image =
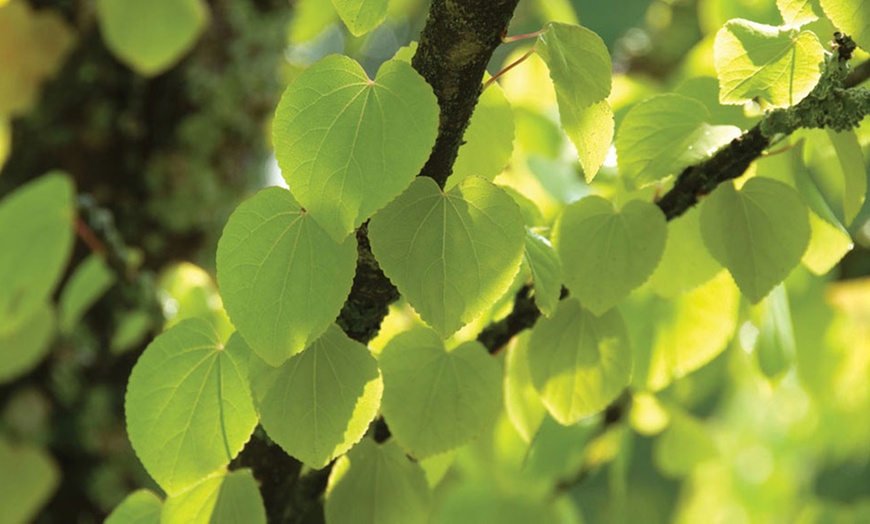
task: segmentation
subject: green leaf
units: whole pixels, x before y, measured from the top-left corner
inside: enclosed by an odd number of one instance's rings
[[[704,245],[700,225],[700,212],[697,206],[691,208],[681,216],[668,222],[668,234],[665,249],[660,263],[650,278],[650,287],[659,295],[670,298],[689,291],[708,281],[723,268],[709,253]]]
[[[694,468],[700,464],[717,456],[717,451],[711,435],[702,423],[693,417],[680,411],[672,410],[670,414],[670,424],[655,442],[653,450],[653,461],[662,473],[670,477],[681,477],[691,473]]]
[[[10,330],[0,330],[0,384],[9,382],[33,369],[43,360],[50,348],[55,332],[55,315],[52,307],[44,303],[31,313],[30,317],[19,323]]]
[[[726,271],[720,271],[718,275],[708,282],[682,295],[660,303],[655,310],[653,322],[654,339],[647,376],[637,382],[655,392],[663,389],[675,380],[683,377],[707,364],[724,351],[735,332],[738,318],[739,293]]]
[[[470,176],[479,176],[491,180],[502,171],[512,155],[515,128],[513,110],[502,89],[497,83],[493,83],[481,94],[463,138],[464,143],[460,148],[451,174],[444,188],[449,190]]]
[[[51,456],[41,448],[28,444],[13,444],[0,436],[0,508],[4,508],[0,514],[0,521],[11,524],[15,523],[34,522],[40,509],[45,505],[60,483],[60,471]]]
[[[449,351],[435,332],[422,328],[399,334],[390,341],[381,353],[379,360],[384,379],[384,391],[382,411],[393,436],[402,447],[417,458],[428,457],[460,446],[493,424],[502,404],[502,370],[500,364],[490,356],[482,345],[475,341],[468,341]]]
[[[833,269],[854,246],[850,234],[841,226],[832,224],[828,221],[821,218],[812,210],[809,214],[811,234],[810,243],[802,259],[802,264],[816,275],[824,275]]]
[[[846,227],[851,224],[863,206],[867,192],[867,170],[861,146],[855,131],[837,132],[827,129],[827,133],[835,149],[844,177],[843,209]]]
[[[8,120],[4,118],[0,118],[0,169],[1,171],[8,157],[11,147],[11,127]]]
[[[254,351],[271,365],[276,366],[302,350],[319,337],[333,323],[349,293],[355,271],[357,251],[355,239],[349,237],[340,243],[333,240],[308,213],[301,209],[288,191],[277,187],[263,190],[239,206],[230,217],[219,243],[217,251],[217,279],[227,312],[236,327]]]
[[[564,23],[550,22],[545,27],[543,32],[539,35],[536,50],[547,65],[556,91],[572,107],[583,108],[602,101],[610,94],[611,88],[612,66],[611,59],[605,43],[596,33],[584,27]]]
[[[599,317],[582,308],[576,299],[570,298],[560,302],[554,317],[540,319],[533,329],[530,342],[529,365],[532,380],[550,414],[562,425],[574,424],[583,418],[604,410],[629,383],[632,366],[632,355],[627,331],[620,313],[614,309]]]
[[[555,88],[562,126],[576,148],[587,182],[592,180],[602,165],[609,149],[613,136],[613,115],[609,103],[605,100],[611,90],[612,63],[606,45],[596,33],[583,27],[570,24],[552,22],[547,24],[544,31],[538,38],[536,50],[547,65]]]
[[[551,316],[554,312],[560,298],[563,279],[562,263],[548,240],[526,228],[526,239],[524,256],[531,269],[535,292],[534,299],[537,306],[546,316]]]
[[[293,194],[299,202],[335,240],[341,241],[375,212],[398,195],[409,185],[428,158],[437,133],[439,109],[432,89],[410,65],[393,59],[382,65],[374,81],[368,78],[360,65],[346,56],[331,55],[307,69],[285,92],[277,108],[273,125],[273,139],[277,160]]]
[[[230,472],[223,472],[219,475],[211,477],[187,491],[167,498],[161,517],[161,524],[266,524],[265,510],[257,483],[249,469],[243,469]]]
[[[192,49],[199,36],[205,30],[208,20],[208,8],[202,0],[150,0],[146,2],[131,2],[127,0],[96,0],[96,11],[102,35],[109,50],[120,60],[144,76],[153,76],[161,73],[173,66]]]
[[[622,210],[617,210],[612,203],[599,196],[589,196],[566,207],[556,227],[554,243],[564,268],[566,285],[573,295],[578,298],[585,307],[597,315],[601,315],[629,294],[631,290],[643,284],[652,273],[660,259],[666,243],[667,229],[665,218],[660,209],[653,204],[637,200],[630,201]]]
[[[310,41],[322,33],[335,22],[339,19],[338,14],[331,3],[320,0],[297,0],[293,5],[293,15],[290,21],[288,31],[289,43],[294,45]]]
[[[865,50],[870,50],[870,1],[866,0],[820,0],[821,6],[827,16],[839,30],[851,36],[859,46]]]
[[[701,216],[701,228],[704,242],[713,257],[729,270],[741,291],[752,303],[757,303],[785,278],[800,261],[809,243],[810,231],[807,209],[797,192],[785,184],[771,179],[757,177],[748,180],[738,193],[733,183],[723,183],[706,198],[702,205]]]
[[[326,495],[325,508],[326,521],[332,524],[424,524],[428,522],[431,502],[431,496],[424,472],[418,464],[409,460],[392,440],[380,445],[365,438],[346,455],[338,459],[330,474]]]
[[[342,20],[353,35],[360,36],[370,31],[380,25],[386,17],[388,5],[388,0],[332,0],[332,3]]]
[[[821,10],[817,0],[776,0],[776,4],[781,14],[786,25],[798,27],[817,20],[821,14]]]
[[[59,300],[59,326],[62,331],[71,332],[82,316],[115,282],[115,275],[99,255],[92,254],[76,268],[63,290]]]
[[[733,126],[711,126],[705,122],[711,117],[706,107],[699,100],[676,94],[664,94],[646,100],[634,106],[625,116],[616,138],[617,161],[623,175],[636,179],[639,184],[645,185],[677,173],[685,167],[709,156],[721,147],[740,135],[740,129]]]
[[[764,375],[773,379],[781,377],[790,367],[796,351],[795,335],[785,285],[779,284],[764,301],[764,309],[758,335],[756,340],[755,351],[759,367]]]
[[[127,496],[112,512],[105,521],[105,524],[160,524],[161,512],[163,507],[163,503],[153,492],[144,489],[140,489]]]
[[[445,338],[479,315],[508,289],[519,269],[522,260],[525,235],[520,211],[517,205],[502,189],[479,177],[471,177],[446,194],[429,178],[417,178],[406,191],[373,217],[369,225],[369,234],[372,250],[384,272],[424,320]]]
[[[808,95],[816,85],[821,76],[825,52],[816,35],[809,31],[799,32],[793,29],[769,26],[739,19],[729,21],[716,35],[715,48],[715,63],[720,85],[720,102],[724,104],[742,104],[757,97],[776,107],[786,107],[796,104]]]
[[[531,443],[543,421],[547,410],[532,382],[529,366],[529,331],[524,331],[509,344],[507,350],[504,388],[505,410],[510,421],[525,442]]]
[[[13,331],[17,331],[21,322],[29,321],[36,310],[43,307],[61,277],[73,244],[74,188],[68,176],[57,173],[52,173],[38,178],[11,193],[0,202],[0,244],[3,250],[0,263],[0,336],[9,336]]]
[[[145,350],[134,367],[129,379],[125,407],[129,439],[145,468],[168,494],[177,494],[226,466],[241,450],[249,438],[257,422],[247,378],[250,351],[238,335],[233,335],[224,348],[211,326],[204,320],[188,319],[159,335]]]
[[[180,262],[164,266],[159,275],[156,284],[158,297],[162,304],[166,322],[164,330],[188,318],[202,318],[210,323],[224,342],[236,331],[223,308],[223,303],[211,274],[202,268],[189,262]]]
[[[333,324],[326,333],[300,354],[293,357],[276,369],[257,359],[251,362],[251,385],[262,425],[270,437],[288,453],[310,467],[318,469],[344,453],[360,440],[378,411],[383,389],[383,384],[376,360],[365,346],[348,338],[340,328]]]

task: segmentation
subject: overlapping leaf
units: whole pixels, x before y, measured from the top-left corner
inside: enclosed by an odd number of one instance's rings
[[[704,201],[701,212],[701,228],[704,242],[713,257],[729,270],[742,293],[754,303],[758,302],[783,280],[800,261],[809,243],[810,233],[807,209],[797,192],[785,184],[771,179],[757,177],[748,181],[738,192],[732,183],[722,184]]]
[[[626,114],[616,138],[617,161],[623,175],[636,179],[641,184],[648,184],[669,176],[678,174],[681,169],[709,156],[722,146],[740,135],[740,129],[733,126],[712,126],[706,123],[710,116],[709,111],[700,101],[677,94],[666,94],[654,97],[637,104]]]
[[[632,355],[627,331],[620,313],[614,309],[599,317],[582,308],[576,299],[570,298],[560,302],[555,314],[550,318],[541,318],[534,327],[529,344],[529,367],[533,383],[550,413],[562,425],[571,425],[583,418],[604,410],[629,383],[632,367]]]
[[[819,0],[822,8],[831,21],[843,32],[851,36],[859,46],[866,50],[870,50],[870,1],[866,0]]]
[[[325,506],[326,521],[332,524],[424,524],[429,522],[431,496],[424,472],[417,463],[410,461],[394,441],[378,444],[365,438],[346,455],[338,459],[330,474],[327,490]]]
[[[241,204],[230,217],[219,243],[217,253],[217,278],[224,304],[232,321],[253,350],[271,365],[279,365],[291,356],[301,351],[325,332],[338,315],[351,287],[356,265],[356,243],[354,238],[348,238],[339,243],[333,240],[307,212],[303,211],[286,190],[279,188],[268,188]]]
[[[758,336],[755,347],[755,351],[759,367],[763,374],[770,378],[779,378],[789,369],[796,352],[795,336],[785,285],[779,284],[764,301]]]
[[[579,158],[587,181],[591,181],[599,170],[606,156],[613,137],[613,113],[606,99],[611,89],[612,63],[606,46],[599,36],[591,30],[576,25],[550,22],[538,38],[537,51],[546,63],[555,87],[562,125],[578,152]]]
[[[112,512],[106,519],[105,524],[159,524],[163,505],[162,501],[152,492],[144,489],[140,489],[127,496]]]
[[[249,438],[257,422],[247,378],[250,351],[238,335],[233,335],[224,348],[211,326],[204,320],[188,319],[161,334],[145,350],[132,371],[128,385],[125,406],[128,434],[134,449],[146,469],[168,494],[177,494],[224,467],[238,454]]]
[[[849,226],[863,206],[867,192],[867,170],[861,146],[855,131],[838,132],[827,130],[828,136],[835,149],[844,178],[843,207],[845,225]]]
[[[526,231],[525,258],[531,269],[535,293],[535,303],[542,312],[548,316],[552,315],[560,298],[563,279],[563,272],[561,262],[549,240],[527,229]]]
[[[153,76],[163,72],[174,65],[192,48],[208,21],[208,8],[202,0],[151,0],[144,2],[130,2],[126,0],[96,0],[96,11],[100,24],[100,29],[107,46],[120,60],[145,76]]]
[[[740,19],[730,20],[717,34],[715,45],[715,62],[720,84],[720,102],[724,104],[742,104],[757,97],[776,107],[784,107],[796,104],[808,95],[815,86],[821,76],[824,58],[824,50],[816,35],[809,31],[798,32],[794,29],[769,26]]]
[[[785,23],[792,26],[800,26],[816,20],[820,17],[821,11],[818,0],[776,0],[776,3]]]
[[[554,243],[564,269],[566,286],[581,302],[584,306],[597,315],[602,314],[626,296],[633,289],[641,285],[652,273],[659,261],[665,246],[667,231],[665,217],[656,205],[636,200],[631,201],[618,211],[612,203],[599,196],[590,196],[572,204],[565,209],[556,229]]]
[[[712,278],[723,268],[709,253],[704,245],[700,227],[700,212],[698,207],[693,207],[679,217],[668,222],[668,234],[665,249],[660,263],[650,278],[650,286],[658,294],[665,297],[673,297],[691,290]]]
[[[529,331],[524,331],[508,346],[505,367],[504,389],[505,405],[505,411],[514,427],[525,441],[531,443],[545,417],[546,409],[533,385],[529,368]]]
[[[332,0],[332,3],[342,20],[351,32],[356,36],[362,35],[370,31],[379,25],[386,17],[388,5],[388,0]]]
[[[373,217],[369,225],[369,236],[373,252],[384,272],[423,319],[443,337],[447,337],[480,314],[507,290],[518,270],[522,259],[525,233],[519,208],[505,192],[482,178],[472,177],[445,194],[430,178],[419,178],[399,197]]]
[[[428,157],[436,136],[438,124],[438,105],[431,88],[408,63],[393,60],[382,65],[374,81],[368,78],[360,65],[346,56],[331,55],[307,69],[285,92],[276,111],[273,127],[273,138],[278,162],[293,194],[300,203],[336,241],[341,241],[376,211],[402,192],[414,178]]]
[[[161,516],[161,524],[266,524],[266,515],[258,485],[250,470],[242,469],[213,476],[183,493],[167,498]]]
[[[55,173],[43,176],[27,184],[5,197],[0,204],[0,245],[3,251],[0,259],[0,333],[9,334],[30,318],[35,311],[42,307],[59,280],[71,251],[73,238],[73,185],[67,176]]]
[[[378,359],[384,376],[384,391],[382,411],[394,437],[409,453],[418,458],[430,456],[460,446],[492,424],[500,409],[502,397],[502,370],[498,362],[490,357],[484,347],[476,341],[469,341],[447,352],[438,334],[425,328],[399,334],[389,342]]]
[[[272,440],[278,443],[287,453],[313,468],[323,468],[333,459],[349,450],[363,435],[378,412],[383,386],[377,363],[366,347],[348,338],[338,326],[332,325],[322,336],[303,352],[293,357],[276,369],[255,358],[251,368],[251,385],[262,425]]]

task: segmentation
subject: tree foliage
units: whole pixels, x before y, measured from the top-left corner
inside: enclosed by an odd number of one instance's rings
[[[0,201],[0,381],[13,389],[56,350],[74,342],[77,328],[115,286],[148,297],[115,325],[101,358],[118,358],[145,338],[161,299],[167,323],[136,357],[123,397],[128,441],[150,478],[116,505],[107,522],[519,522],[771,520],[860,522],[870,517],[870,470],[863,466],[870,437],[870,283],[849,273],[847,252],[870,245],[865,152],[870,149],[868,71],[870,3],[841,0],[754,2],[744,13],[727,1],[652,2],[641,30],[652,50],[644,51],[630,35],[606,42],[567,1],[472,0],[466,3],[369,0],[300,0],[294,8],[284,94],[272,107],[271,137],[282,183],[247,196],[227,219],[213,254],[216,278],[195,265],[177,266],[157,280],[130,276],[136,257],[114,229],[93,226],[94,204],[76,194],[77,172],[30,173]],[[213,20],[206,1],[153,2],[137,6],[102,0],[93,16],[108,52],[142,78],[173,74]],[[0,425],[0,500],[14,495],[12,522],[34,519],[61,479],[47,447]],[[20,147],[14,131],[71,47],[71,28],[49,45],[34,47],[36,75],[16,53],[0,86],[0,165]],[[65,23],[18,0],[0,4],[0,28],[18,27],[19,41],[0,33],[0,51],[34,39],[33,26]],[[427,13],[418,41],[375,57],[370,48],[415,8]],[[686,18],[699,23],[702,32],[677,45]],[[12,121],[12,149],[3,144]]]

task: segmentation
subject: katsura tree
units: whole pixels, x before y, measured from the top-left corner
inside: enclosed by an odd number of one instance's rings
[[[523,35],[511,31],[518,0],[432,0],[420,37],[370,72],[348,54],[326,54],[295,72],[274,112],[270,133],[285,186],[264,188],[240,204],[228,219],[216,249],[216,284],[223,310],[173,323],[147,346],[130,374],[125,400],[128,439],[157,487],[132,493],[109,517],[109,522],[296,522],[325,519],[327,523],[675,521],[860,521],[870,516],[870,492],[837,485],[837,477],[868,478],[866,467],[856,466],[870,436],[870,287],[862,280],[834,282],[834,270],[856,241],[867,242],[867,127],[861,124],[870,110],[865,49],[870,51],[870,3],[844,0],[758,2],[751,19],[730,17],[728,2],[711,2],[701,11],[706,37],[658,82],[619,68],[603,40],[559,1],[539,8],[555,19]],[[0,297],[0,311],[15,315],[11,336],[28,343],[52,311],[43,306],[65,262],[73,188],[65,174],[50,174],[7,197],[0,208],[2,244],[20,245],[38,233],[15,225],[35,224],[58,237],[14,260],[3,273],[21,284]],[[338,19],[356,37],[378,30],[391,8],[387,0],[303,0],[296,8],[324,27]],[[118,57],[148,71],[174,59],[141,55],[141,43],[107,31]],[[500,66],[486,70],[503,45],[512,50]],[[678,2],[657,2],[658,14],[676,12]]]

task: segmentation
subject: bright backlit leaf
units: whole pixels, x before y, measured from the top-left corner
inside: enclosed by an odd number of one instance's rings
[[[293,194],[300,203],[335,240],[341,241],[374,213],[406,189],[427,160],[437,132],[439,109],[432,89],[408,63],[392,60],[382,65],[375,80],[369,79],[360,65],[346,56],[330,55],[309,68],[287,88],[277,108],[273,125],[273,138],[277,160]]]
[[[500,86],[495,82],[482,93],[463,137],[464,143],[460,148],[452,173],[444,187],[448,190],[470,176],[479,176],[491,180],[502,171],[510,159],[512,153],[515,128],[513,111]]]
[[[379,444],[365,438],[346,455],[338,459],[331,472],[327,488],[325,506],[326,521],[332,524],[424,524],[429,522],[431,495],[425,475],[419,464],[408,459],[402,450],[392,440]]]
[[[239,206],[229,218],[217,248],[217,278],[224,304],[233,323],[254,351],[271,365],[279,365],[292,355],[300,352],[323,333],[333,323],[349,293],[355,271],[357,254],[355,238],[348,238],[338,244],[318,224],[309,213],[302,210],[287,190],[275,187],[263,190]]]
[[[709,253],[703,243],[700,226],[700,211],[696,205],[682,215],[668,222],[668,235],[664,252],[660,263],[650,278],[650,287],[659,295],[670,298],[694,289],[716,275],[723,268]]]
[[[729,270],[741,291],[752,303],[757,303],[785,278],[800,261],[809,243],[810,234],[808,211],[797,192],[785,184],[771,179],[757,177],[748,180],[738,192],[732,183],[723,183],[705,199],[701,211],[701,228],[704,242],[713,257]]]
[[[844,178],[843,206],[845,225],[849,226],[862,208],[867,192],[867,170],[861,146],[855,131],[836,132],[831,130],[826,130],[829,138],[835,149]]]
[[[29,319],[36,309],[41,308],[61,277],[73,244],[74,189],[68,176],[54,173],[42,176],[6,196],[0,203],[0,245],[3,251],[0,259],[0,335],[9,333],[17,328],[18,324]]]
[[[158,276],[156,283],[158,296],[161,301],[166,322],[164,329],[172,326],[188,318],[202,318],[212,324],[222,341],[227,340],[236,330],[230,321],[223,307],[223,301],[218,293],[217,286],[211,274],[202,268],[189,262],[181,262],[165,266]]]
[[[851,36],[859,46],[866,50],[870,50],[870,1],[866,0],[819,0],[825,13],[839,30]]]
[[[759,367],[763,374],[770,378],[779,378],[789,369],[796,352],[796,346],[794,330],[785,286],[780,283],[770,294],[763,303],[762,319],[759,328],[758,336],[756,340],[755,351]]]
[[[570,425],[605,409],[629,383],[632,367],[632,354],[627,331],[620,313],[616,310],[611,310],[599,317],[582,308],[576,299],[570,298],[562,301],[553,317],[540,319],[533,329],[528,349],[529,367],[532,380],[550,414],[561,424]]]
[[[339,15],[352,34],[356,36],[360,36],[372,30],[382,23],[386,16],[388,5],[388,0],[332,0],[332,3]]]
[[[160,524],[161,512],[163,507],[163,503],[153,492],[144,489],[140,489],[127,496],[112,512],[106,519],[105,524]]]
[[[776,4],[786,25],[795,26],[800,26],[816,20],[821,16],[821,10],[817,0],[776,0]]]
[[[498,361],[492,358],[481,344],[475,341],[468,341],[449,351],[436,333],[426,328],[400,333],[388,343],[378,359],[384,376],[383,414],[395,439],[413,456],[420,458],[447,451],[463,444],[493,424],[502,404],[502,369]]]
[[[829,272],[855,246],[848,232],[839,224],[835,225],[830,222],[819,217],[814,211],[809,212],[811,235],[810,243],[802,259],[803,265],[817,275],[823,275]]]
[[[720,102],[724,104],[743,104],[757,97],[776,107],[786,107],[798,103],[812,91],[821,76],[824,59],[824,49],[815,34],[809,31],[798,32],[794,29],[774,27],[740,19],[735,19],[728,22],[717,34],[715,44],[715,63],[720,85]]]
[[[518,271],[522,259],[525,235],[519,207],[504,190],[479,177],[471,177],[449,192],[442,192],[434,181],[428,178],[417,178],[404,193],[373,217],[369,225],[369,235],[372,249],[382,269],[425,322],[446,338],[480,314],[507,290]]]
[[[536,50],[547,65],[557,94],[561,93],[564,100],[574,107],[584,108],[603,100],[610,94],[611,88],[612,66],[611,59],[605,43],[596,33],[582,26],[551,22],[546,25],[543,32],[539,35]]]
[[[4,118],[0,118],[0,169],[1,171],[9,154],[11,143],[11,128],[9,122]]]
[[[213,328],[204,320],[188,319],[159,335],[144,351],[130,375],[125,404],[128,435],[133,447],[145,468],[168,494],[177,494],[224,467],[237,455],[248,440],[257,422],[247,378],[250,351],[241,338],[235,334],[223,347]]]
[[[0,508],[3,508],[0,519],[4,523],[14,523],[35,522],[38,512],[49,499],[59,485],[60,479],[60,471],[51,456],[42,449],[30,444],[13,444],[0,436]]]
[[[9,329],[0,330],[0,384],[11,381],[33,369],[43,360],[51,346],[55,331],[55,314],[50,306],[44,303],[31,312],[30,316]]]
[[[548,67],[555,89],[562,125],[578,152],[579,158],[587,181],[591,181],[599,170],[606,156],[613,137],[613,115],[609,103],[605,100],[611,90],[612,63],[606,46],[601,38],[591,30],[577,25],[550,22],[538,38],[536,49]]]
[[[535,303],[542,312],[548,316],[552,315],[560,298],[563,279],[563,274],[561,262],[549,240],[527,229],[526,231],[525,258],[531,269],[535,295]]]
[[[59,326],[62,331],[70,332],[81,317],[115,282],[115,276],[100,255],[92,254],[76,268],[63,290],[59,300]]]
[[[258,485],[250,470],[242,469],[214,476],[180,494],[167,498],[161,516],[160,524],[266,524],[266,515]]]
[[[127,0],[96,0],[96,10],[105,44],[118,59],[145,76],[153,76],[161,73],[173,66],[193,47],[208,23],[208,7],[202,0],[151,0],[144,2],[131,2]]]
[[[653,204],[637,200],[631,201],[620,210],[616,209],[612,203],[599,196],[590,196],[572,204],[565,209],[556,229],[554,244],[564,267],[566,285],[573,295],[588,309],[597,315],[601,315],[625,297],[633,289],[643,284],[652,273],[660,259],[666,243],[667,229],[665,218],[660,209]]]
[[[665,94],[648,99],[634,106],[625,116],[616,138],[617,161],[623,175],[633,178],[643,185],[651,183],[671,175],[676,175],[685,167],[709,156],[721,147],[740,135],[740,129],[733,126],[713,126],[705,123],[710,117],[709,110],[699,101],[679,94]]]
[[[738,317],[739,292],[726,271],[720,270],[719,274],[707,283],[668,301],[662,301],[656,309],[653,324],[654,335],[648,375],[637,381],[654,391],[662,390],[672,382],[704,366],[725,350],[735,331]]]
[[[539,395],[532,382],[529,366],[529,331],[524,331],[508,345],[505,367],[504,390],[505,410],[510,421],[525,442],[531,443],[535,436],[546,414],[546,409]]]
[[[270,437],[288,453],[310,467],[317,469],[324,467],[333,459],[344,453],[359,441],[378,412],[383,386],[377,362],[365,346],[348,338],[334,323],[324,334],[307,349],[276,368],[254,358],[251,368],[251,385],[262,425]]]

